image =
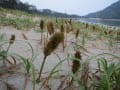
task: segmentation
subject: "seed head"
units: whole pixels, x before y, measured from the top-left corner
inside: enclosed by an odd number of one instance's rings
[[[44,26],[44,20],[41,19],[40,22],[40,29],[43,30]]]
[[[76,38],[76,40],[79,34],[79,30],[78,28],[75,35]]]
[[[104,34],[107,35],[109,33],[106,31],[104,31]]]
[[[73,60],[72,71],[74,74],[77,72],[80,67],[80,61],[78,60],[81,60],[81,52],[80,51],[76,51],[75,56],[74,54],[75,60]],[[76,59],[77,59],[77,60],[76,61]]]
[[[87,22],[86,24],[86,28],[90,27],[89,26]]]
[[[47,28],[50,35],[52,35],[54,33],[54,29],[53,24],[50,20],[47,24]]]
[[[64,32],[64,25],[62,24],[60,28],[61,32],[65,33]]]
[[[16,35],[12,34],[10,40],[9,38],[10,42],[8,43],[13,44],[15,40],[15,36]]]
[[[93,24],[92,28],[94,32],[95,30],[95,26]]]
[[[64,34],[61,32],[56,32],[56,34],[55,32],[53,36],[52,36],[44,49],[44,55],[47,56],[49,55],[56,49],[60,42],[63,42],[64,38]]]

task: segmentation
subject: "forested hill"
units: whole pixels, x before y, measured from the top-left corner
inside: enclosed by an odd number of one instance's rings
[[[78,18],[81,16],[75,15],[69,15],[65,13],[56,12],[49,9],[44,9],[38,10],[35,6],[31,5],[28,3],[24,3],[19,0],[0,0],[0,7],[12,9],[15,9],[28,12],[30,13],[34,13],[42,15],[46,15],[58,17],[71,18]]]
[[[83,17],[92,18],[97,18],[110,19],[120,19],[120,0],[116,2],[109,6],[103,10],[99,11],[95,13],[91,13]]]

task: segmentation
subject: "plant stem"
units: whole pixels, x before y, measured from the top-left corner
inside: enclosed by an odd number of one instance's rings
[[[42,45],[42,40],[43,34],[43,30],[41,30],[41,43]]]
[[[7,55],[8,51],[10,48],[11,44],[10,43],[6,51],[6,55],[2,58],[4,59],[3,62],[4,66],[7,67],[6,63],[4,62],[7,61]]]
[[[11,44],[10,43],[6,51],[7,53],[10,48]]]
[[[39,83],[40,81],[41,76],[42,72],[45,62],[47,56],[44,56],[41,68],[39,74],[38,79],[37,77],[36,83]]]

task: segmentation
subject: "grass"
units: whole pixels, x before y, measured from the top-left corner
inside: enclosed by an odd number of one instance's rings
[[[120,54],[116,55],[115,54],[110,52],[111,53],[104,52],[104,48],[102,53],[94,55],[87,51],[87,47],[92,44],[89,42],[95,42],[96,46],[92,46],[89,48],[95,48],[100,49],[98,47],[104,43],[106,45],[106,49],[110,51],[114,49],[115,45],[115,44],[119,44],[119,29],[112,29],[108,27],[98,25],[94,24],[88,24],[76,21],[63,18],[57,18],[57,22],[55,17],[44,16],[40,16],[32,14],[30,14],[16,10],[9,10],[1,8],[0,9],[0,14],[1,12],[0,19],[0,25],[3,25],[12,26],[20,30],[26,30],[34,28],[37,32],[35,33],[40,33],[44,32],[44,35],[48,36],[45,34],[48,33],[47,26],[47,22],[49,21],[53,24],[54,28],[54,32],[48,37],[44,37],[47,38],[46,43],[44,45],[42,44],[39,45],[42,46],[45,47],[39,50],[43,50],[44,57],[43,62],[41,66],[39,66],[40,70],[39,75],[39,77],[37,72],[36,74],[36,66],[34,62],[38,57],[40,61],[41,60],[35,52],[33,47],[32,44],[28,43],[29,39],[25,40],[24,43],[27,43],[28,47],[30,47],[30,49],[31,55],[28,57],[22,56],[18,54],[14,53],[14,58],[19,62],[21,62],[24,67],[24,73],[28,75],[28,76],[31,75],[32,79],[33,90],[35,90],[37,76],[42,85],[48,85],[49,87],[50,80],[54,79],[55,78],[53,77],[58,75],[60,80],[61,80],[60,76],[62,75],[62,71],[60,67],[66,62],[68,62],[68,65],[70,68],[74,68],[75,73],[74,71],[73,73],[73,69],[68,69],[70,70],[64,72],[68,73],[64,75],[65,79],[71,79],[65,84],[66,86],[65,87],[61,84],[60,88],[62,89],[69,88],[69,85],[71,85],[70,90],[73,86],[73,88],[77,88],[77,90],[119,90],[120,88],[120,59],[119,55]],[[10,44],[10,40],[12,40],[13,39],[7,40],[6,34],[1,34],[0,37],[0,59],[6,62],[6,61],[10,62],[7,58],[9,55],[9,51],[12,45],[14,44]],[[43,80],[42,82],[43,77],[42,74],[44,68],[46,64],[43,63],[47,62],[46,58],[46,56],[49,61],[49,57],[48,56],[52,53],[53,53],[58,57],[59,61],[59,62],[54,65],[53,66],[44,82]],[[72,50],[72,52],[81,51],[81,55],[84,56],[83,54],[86,53],[90,54],[80,60],[79,64],[74,65],[72,64],[77,63],[73,61],[79,61],[79,58],[74,56],[71,52]],[[64,58],[61,58],[58,53],[60,52],[54,50],[57,49],[61,48],[58,44],[63,41],[63,36],[64,38],[64,49],[63,53],[65,54]],[[97,62],[97,67],[95,68],[95,72],[90,71],[89,63],[93,60]],[[55,35],[56,32],[60,32],[61,25],[63,25],[64,30],[61,37],[59,34]],[[44,29],[42,24],[41,26],[41,31],[40,29],[40,18],[44,19]],[[104,42],[97,46],[97,41]],[[5,44],[9,46],[7,48],[3,48]],[[35,17],[39,18],[39,20],[34,21]],[[67,28],[66,30],[67,24],[70,30],[69,29],[67,33]],[[71,35],[72,39],[69,39],[68,35]],[[77,30],[79,30],[79,34],[76,35]],[[111,57],[113,59],[111,59],[107,57]],[[74,63],[71,64],[72,60]],[[3,67],[7,67],[6,65]],[[2,74],[1,70],[0,74]],[[6,15],[9,14],[8,16]],[[56,47],[58,46],[59,48]]]

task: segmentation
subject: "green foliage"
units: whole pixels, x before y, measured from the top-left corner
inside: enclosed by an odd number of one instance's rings
[[[30,19],[32,18],[27,17],[29,18],[24,17],[26,18],[22,18],[16,17],[12,18],[4,16],[0,16],[0,23],[6,25],[11,25],[18,29],[19,30],[31,28],[37,23],[35,22],[34,22]]]
[[[119,80],[118,77],[120,74],[120,66],[119,65],[120,63],[116,64],[114,63],[110,63],[108,66],[108,63],[106,59],[102,58],[103,59],[98,59],[98,65],[100,66],[99,70],[100,68],[100,76],[99,77],[101,78],[100,81],[97,81],[96,88],[96,90],[114,90],[114,88],[117,88],[115,90],[119,90],[120,87],[117,85],[120,85],[120,80],[119,82],[120,78]]]

